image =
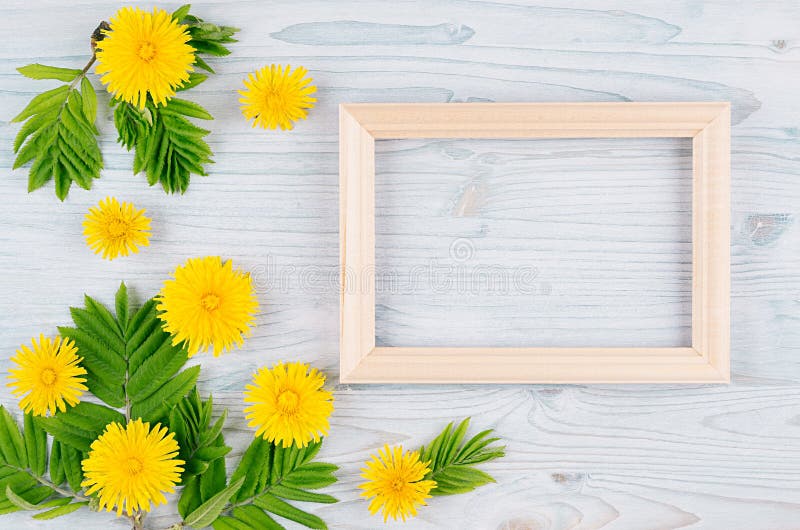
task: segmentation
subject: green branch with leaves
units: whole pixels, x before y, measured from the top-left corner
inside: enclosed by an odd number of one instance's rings
[[[65,83],[36,96],[11,122],[24,122],[12,147],[16,154],[13,169],[29,165],[28,192],[39,189],[52,180],[55,184],[55,194],[61,201],[65,200],[73,183],[84,189],[91,189],[93,179],[100,178],[103,160],[98,141],[97,116],[97,96],[87,73],[97,59],[97,46],[109,33],[110,25],[103,21],[91,35],[91,58],[81,70],[34,64],[17,68],[21,74],[31,79],[61,81]],[[188,118],[212,120],[212,116],[198,104],[174,98],[159,106],[148,96],[143,110],[112,95],[110,104],[114,109],[114,124],[118,134],[118,142],[129,151],[134,149],[133,173],[144,173],[150,186],[160,183],[166,193],[186,192],[191,174],[206,176],[205,165],[212,163],[212,151],[203,138],[210,132],[193,124]],[[233,36],[239,28],[215,25],[190,14],[190,5],[184,5],[172,14],[173,20],[185,27],[190,39],[188,43],[194,51],[194,68],[215,73],[205,58],[226,56],[231,53],[228,45],[236,41]],[[178,90],[188,90],[207,80],[208,74],[192,72]]]

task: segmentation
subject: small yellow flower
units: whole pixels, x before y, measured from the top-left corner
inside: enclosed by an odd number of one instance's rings
[[[325,382],[324,375],[302,363],[279,363],[271,369],[261,368],[253,376],[253,385],[247,385],[244,402],[254,404],[244,409],[250,427],[257,428],[255,436],[261,436],[266,440],[288,447],[294,444],[299,447],[306,447],[311,440],[318,442],[322,436],[327,435],[329,428],[328,418],[333,410],[333,393],[322,389]]]
[[[292,71],[290,65],[285,66],[272,64],[250,74],[244,83],[247,90],[238,92],[243,96],[239,101],[242,105],[241,110],[246,119],[253,119],[253,127],[259,126],[265,129],[292,129],[295,121],[306,118],[308,109],[313,108],[316,99],[309,96],[317,91],[316,87],[310,84],[313,80],[306,76],[307,70],[301,66]]]
[[[84,480],[81,485],[89,495],[99,491],[99,507],[111,511],[115,506],[118,517],[124,511],[129,515],[139,510],[150,511],[151,503],[155,505],[167,503],[164,492],[173,493],[180,478],[185,461],[175,458],[180,450],[172,432],[158,424],[151,430],[149,424],[136,419],[124,426],[115,422],[107,425],[105,431],[92,443],[87,458],[82,461]]]
[[[176,268],[172,280],[167,280],[157,298],[159,317],[164,323],[163,329],[173,335],[173,345],[185,342],[190,356],[213,347],[213,355],[217,356],[236,345],[241,346],[245,335],[249,335],[251,325],[258,307],[253,284],[249,274],[233,269],[230,259],[224,263],[220,257],[189,258],[184,265]]]
[[[62,412],[66,411],[67,405],[71,407],[77,404],[81,395],[88,388],[84,385],[86,370],[78,364],[83,360],[76,355],[77,349],[72,341],[58,337],[51,339],[40,335],[39,340],[32,338],[32,349],[23,344],[11,360],[17,367],[9,370],[11,382],[6,385],[13,389],[12,393],[17,396],[27,394],[19,401],[19,407],[26,412],[31,412],[36,416],[46,416],[48,412],[52,415],[58,410]]]
[[[112,260],[119,256],[126,256],[130,253],[138,253],[138,245],[149,246],[150,226],[151,220],[144,215],[145,209],[136,210],[133,204],[128,202],[119,203],[114,197],[108,197],[100,201],[97,207],[92,207],[86,215],[83,224],[87,245],[97,254],[102,253],[102,258]]]
[[[115,97],[143,109],[149,95],[155,104],[165,104],[188,79],[195,59],[195,49],[187,43],[191,39],[186,25],[178,24],[167,11],[155,8],[151,14],[138,8],[126,7],[119,10],[110,20],[110,30],[104,30],[104,38],[97,43],[97,62],[96,73],[102,76],[101,81]]]
[[[387,445],[366,463],[367,468],[362,468],[362,477],[368,480],[358,488],[365,490],[360,496],[371,499],[368,509],[372,515],[381,510],[385,523],[390,515],[394,520],[417,516],[417,506],[426,505],[425,499],[431,498],[430,491],[437,486],[434,480],[423,480],[426,474],[430,472],[429,463],[420,462],[419,452],[407,451],[404,455],[402,446],[391,447]]]

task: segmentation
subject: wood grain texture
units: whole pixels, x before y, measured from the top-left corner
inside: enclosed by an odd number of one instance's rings
[[[310,361],[336,378],[338,347],[338,106],[339,102],[562,101],[732,101],[732,385],[728,388],[575,386],[337,387],[333,429],[322,456],[342,466],[341,482],[330,489],[345,502],[316,510],[335,528],[382,528],[357,497],[358,470],[368,453],[384,443],[421,444],[454,417],[473,416],[475,427],[492,427],[509,440],[509,457],[488,467],[499,483],[468,495],[436,500],[406,529],[735,529],[796,530],[800,524],[800,234],[797,223],[800,200],[800,75],[800,6],[790,0],[740,4],[691,0],[631,3],[618,0],[492,2],[447,0],[439,2],[319,1],[208,1],[194,6],[203,18],[244,27],[232,57],[213,63],[219,74],[189,94],[216,116],[209,139],[217,160],[208,179],[194,179],[186,196],[167,197],[130,172],[131,156],[116,145],[110,112],[101,103],[99,124],[106,170],[91,192],[76,191],[60,205],[49,190],[25,194],[26,172],[11,170],[10,145],[18,128],[7,123],[34,93],[49,85],[17,76],[13,68],[35,61],[82,67],[88,50],[88,33],[121,4],[86,0],[77,8],[57,0],[9,0],[0,5],[0,28],[7,37],[0,52],[0,137],[3,207],[0,211],[0,371],[19,344],[68,321],[67,306],[80,304],[84,291],[110,302],[118,281],[125,280],[138,300],[153,295],[173,267],[192,255],[223,254],[255,274],[262,311],[254,334],[241,351],[222,359],[196,358],[204,366],[200,385],[231,410],[230,438],[235,462],[251,436],[241,416],[243,386],[254,368],[282,359]],[[484,335],[485,343],[513,345],[521,337],[540,336],[554,344],[578,344],[605,336],[621,346],[647,339],[656,344],[690,340],[687,319],[690,231],[679,219],[692,208],[683,178],[691,164],[687,145],[658,140],[626,148],[599,140],[529,145],[409,140],[378,148],[377,260],[396,267],[410,266],[412,254],[450,261],[450,244],[461,238],[474,242],[474,264],[534,262],[539,304],[511,296],[453,295],[442,300],[419,292],[416,313],[381,308],[376,324],[379,343],[400,344],[403,338],[428,341],[438,333]],[[236,91],[246,73],[272,61],[305,65],[319,86],[317,108],[290,133],[252,131],[239,115]],[[153,219],[154,240],[144,253],[109,263],[92,256],[83,245],[80,224],[86,209],[110,193],[146,208]],[[36,525],[25,513],[0,518],[2,528],[127,528],[112,516],[83,513]],[[438,161],[434,174],[409,178],[405,187],[381,178],[381,167],[410,167],[408,161]],[[594,188],[588,166],[619,175],[603,189]],[[170,509],[160,509],[149,526],[160,530],[176,520]],[[395,217],[406,203],[419,210],[419,217]],[[520,310],[534,306],[537,321],[521,319]],[[546,193],[525,176],[535,170]],[[464,323],[444,330],[443,317]],[[532,252],[523,248],[526,236],[537,243]],[[666,208],[653,212],[643,205],[654,202]],[[14,403],[3,386],[0,401]]]

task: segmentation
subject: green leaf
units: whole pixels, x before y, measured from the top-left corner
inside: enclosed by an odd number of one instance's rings
[[[65,102],[69,91],[69,85],[62,85],[42,93],[34,97],[29,103],[17,116],[12,119],[12,122],[21,122],[34,115],[43,113],[49,110],[53,110],[58,111]]]
[[[322,519],[314,515],[304,511],[268,493],[265,493],[254,500],[255,505],[275,514],[303,525],[309,528],[320,530],[326,530],[327,526]]]
[[[16,422],[5,407],[0,405],[0,452],[2,453],[3,461],[13,466],[20,468],[27,467],[27,456],[25,444]]]
[[[77,405],[69,408],[65,411],[49,417],[39,417],[35,420],[57,440],[81,452],[88,452],[91,444],[105,429],[108,424],[115,422],[125,425],[125,417],[119,412],[108,407],[81,400]]]
[[[209,131],[196,126],[185,117],[194,117],[211,120],[211,115],[197,104],[173,97],[164,106],[158,107],[148,103],[152,124],[140,123],[135,127],[122,126],[116,118],[120,141],[127,147],[134,146],[135,152],[133,169],[135,173],[144,172],[149,185],[160,183],[167,193],[185,192],[188,187],[191,174],[206,176],[204,166],[212,162],[210,148],[203,138]],[[115,115],[132,115],[133,111],[116,110]],[[118,106],[129,105],[120,102]]]
[[[33,191],[51,180],[55,180],[55,193],[61,200],[65,199],[73,182],[85,189],[89,189],[93,179],[98,178],[103,165],[97,138],[98,132],[94,124],[96,116],[96,97],[90,82],[83,78],[79,88],[72,85],[63,85],[38,95],[11,121],[25,121],[14,142],[14,149],[17,154],[13,167],[18,168],[30,163],[28,191]],[[30,65],[20,70],[30,75],[61,79],[71,70],[35,65]],[[66,80],[72,80],[82,73],[78,71]]]
[[[83,112],[87,122],[93,125],[96,119],[97,103],[96,93],[91,83],[87,77],[83,77],[81,83],[81,92]]]
[[[73,80],[83,72],[79,69],[72,69],[57,67],[43,65],[36,63],[17,68],[17,71],[28,78],[37,79],[51,79],[68,82]]]
[[[239,520],[232,517],[223,516],[216,519],[212,524],[213,530],[253,530],[257,528],[260,530],[269,530],[273,528],[277,528],[285,530],[282,526],[275,527],[262,525],[260,526],[253,526],[248,523]]]
[[[304,465],[295,470],[283,479],[282,484],[296,488],[309,489],[319,489],[335,483],[337,480],[333,473],[339,468],[332,464],[317,462],[313,462]]]
[[[35,475],[40,477],[45,474],[47,465],[47,434],[35,420],[31,413],[26,413],[24,419],[24,435],[28,464],[30,468]]]
[[[184,521],[186,525],[198,528],[209,526],[218,517],[229,501],[236,493],[244,481],[244,477],[230,484],[230,485],[212,497],[187,516]]]
[[[196,58],[195,65],[209,72],[213,73],[213,69],[204,61],[201,55],[222,56],[230,55],[231,51],[225,45],[237,41],[232,36],[240,30],[230,26],[220,26],[206,22],[195,16],[184,14],[183,18],[181,19],[182,23],[188,25],[188,29],[191,39],[188,44],[196,50],[195,57]]]
[[[169,409],[179,401],[196,383],[200,370],[199,365],[187,369],[168,381],[162,386],[154,390],[150,395],[139,401],[133,402],[131,409],[131,418],[141,417],[143,421],[157,421],[167,416]]]
[[[80,491],[83,478],[82,465],[82,454],[74,448],[65,444],[61,444],[61,461],[65,471],[67,482],[73,491]]]
[[[190,101],[173,97],[170,100],[168,105],[161,110],[161,112],[165,112],[170,114],[181,115],[207,120],[213,120],[213,116],[202,107],[199,105]]]
[[[169,336],[163,336],[163,344],[140,364],[131,374],[127,387],[127,391],[133,403],[140,402],[153,393],[153,388],[158,389],[169,379],[173,377],[184,365],[188,359],[188,353],[183,349],[172,346]],[[161,334],[154,334],[155,338]]]
[[[429,463],[431,470],[424,479],[437,481],[437,486],[429,492],[435,496],[452,495],[471,491],[494,480],[490,475],[474,467],[474,464],[485,462],[504,456],[504,447],[492,446],[499,439],[489,437],[491,430],[482,431],[465,442],[464,438],[468,429],[470,418],[465,418],[456,428],[452,422],[427,446],[420,448],[420,459]]]
[[[33,518],[39,520],[48,520],[74,512],[83,506],[88,506],[90,502],[86,501],[81,502],[77,502],[65,505],[34,515]]]
[[[184,84],[176,89],[176,91],[183,91],[188,90],[197,86],[202,83],[208,79],[208,75],[196,73],[190,73],[189,78]]]
[[[234,528],[272,530],[281,530],[285,528],[268,515],[261,509],[252,505],[246,505],[232,509],[232,517],[246,526],[238,526]],[[215,530],[218,530],[215,525]]]
[[[185,4],[180,7],[171,14],[172,18],[176,21],[180,23],[189,13],[191,6],[190,4]]]
[[[285,486],[280,484],[276,484],[270,488],[270,492],[275,495],[284,499],[308,502],[322,503],[329,504],[339,502],[336,498],[330,495],[305,491],[301,489]]]
[[[225,446],[220,447],[205,447],[201,448],[196,451],[195,455],[198,459],[206,461],[212,461],[217,459],[223,457],[231,451],[231,447]]]
[[[61,462],[61,443],[56,440],[53,440],[49,463],[49,473],[51,482],[57,486],[61,485],[66,480],[66,476],[63,464]]]
[[[6,485],[5,490],[5,495],[8,500],[13,504],[22,510],[37,510],[38,508],[36,504],[31,503],[23,498],[19,496],[12,490],[10,485]]]
[[[196,510],[202,503],[200,492],[200,482],[198,476],[191,476],[184,482],[184,486],[178,502],[178,513],[185,519],[186,516]]]
[[[127,329],[129,305],[126,285],[123,281],[119,287],[115,296],[115,305],[116,319],[122,331],[123,337],[125,334]]]

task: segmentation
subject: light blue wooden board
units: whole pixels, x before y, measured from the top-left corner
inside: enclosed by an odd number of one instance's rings
[[[0,5],[0,27],[6,37],[0,53],[0,160],[6,176],[0,182],[0,371],[19,344],[68,320],[67,308],[88,292],[107,302],[122,279],[140,299],[153,295],[173,267],[192,255],[223,254],[254,274],[262,307],[254,334],[243,349],[221,360],[202,356],[201,386],[231,410],[229,437],[235,462],[251,435],[241,416],[241,391],[254,368],[283,359],[308,361],[327,371],[335,385],[337,372],[338,294],[329,281],[338,265],[337,104],[346,101],[732,101],[732,258],[733,384],[728,387],[475,387],[338,386],[332,432],[322,456],[342,466],[341,482],[329,489],[344,502],[315,510],[335,528],[382,528],[357,497],[358,469],[369,453],[384,443],[421,444],[453,417],[473,416],[476,426],[493,427],[509,441],[509,457],[488,467],[499,482],[470,495],[436,500],[405,528],[504,529],[798,528],[800,516],[800,234],[797,226],[800,166],[800,6],[795,2],[626,2],[610,0],[523,2],[238,1],[195,4],[200,17],[243,27],[232,57],[213,63],[220,73],[189,94],[216,116],[210,141],[217,159],[209,178],[194,180],[187,195],[170,198],[130,173],[131,156],[118,146],[107,109],[99,111],[106,170],[90,192],[75,190],[63,205],[48,190],[25,194],[26,171],[11,171],[10,145],[17,128],[7,122],[45,82],[31,82],[13,71],[30,61],[82,67],[88,50],[87,34],[121,4],[88,0],[75,7],[56,0],[11,0]],[[400,270],[428,260],[452,261],[451,244],[465,239],[473,248],[467,264],[535,264],[537,298],[390,293],[379,301],[379,339],[387,342],[481,340],[493,345],[535,338],[555,344],[597,340],[670,342],[686,335],[687,275],[685,145],[671,141],[614,142],[600,141],[518,145],[508,142],[398,142],[378,147],[387,172],[380,173],[378,260]],[[305,65],[320,88],[317,108],[293,132],[265,132],[251,130],[238,113],[236,91],[247,72],[272,61]],[[146,208],[153,218],[153,241],[143,253],[109,263],[92,256],[83,244],[80,224],[87,207],[112,194]],[[125,528],[114,516],[83,513],[36,525],[25,513],[1,517],[1,528]],[[171,508],[157,510],[148,527],[160,530],[176,520]],[[0,401],[14,404],[5,388]]]

